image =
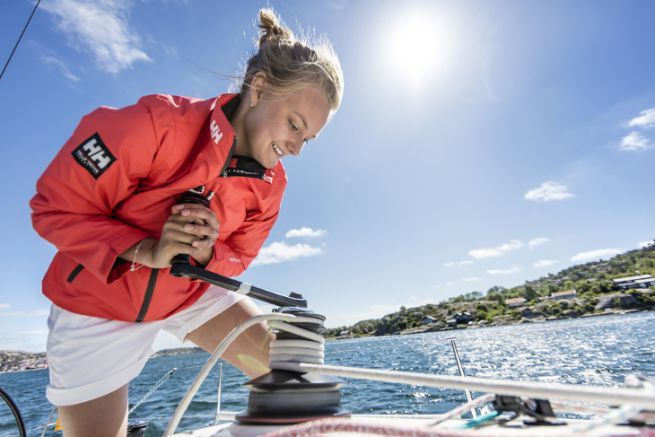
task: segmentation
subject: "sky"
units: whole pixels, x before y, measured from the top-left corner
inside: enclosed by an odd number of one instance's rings
[[[341,0],[319,1],[43,0],[0,84],[0,143],[5,151],[0,166],[4,242],[0,296],[0,349],[45,351],[49,302],[41,293],[41,280],[56,250],[32,229],[28,202],[35,192],[35,182],[84,115],[99,106],[127,106],[145,94],[160,93],[208,98],[235,89],[243,64],[254,51],[257,10],[271,5],[296,33],[323,35],[331,41],[341,61],[346,83],[342,106],[317,139],[307,146],[301,156],[284,159],[289,181],[280,216],[256,261],[239,279],[279,293],[301,292],[313,310],[325,315],[331,328],[399,310],[497,286],[512,287],[565,268],[640,247],[655,238],[655,204],[652,199],[655,176],[655,3],[651,1],[429,1]],[[0,1],[0,58],[4,64],[35,4],[30,0]],[[180,346],[173,337],[161,334],[154,348]]]

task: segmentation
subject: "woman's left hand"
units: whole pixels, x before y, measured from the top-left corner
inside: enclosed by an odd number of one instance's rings
[[[192,243],[192,246],[196,248],[197,252],[190,255],[204,266],[211,260],[213,254],[213,247],[219,235],[219,231],[220,225],[213,211],[203,205],[190,203],[173,205],[172,209],[172,213],[181,215],[187,223],[184,227],[184,231],[197,237]]]

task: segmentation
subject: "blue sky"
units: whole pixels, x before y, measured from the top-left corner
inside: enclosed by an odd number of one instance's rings
[[[497,285],[511,287],[570,266],[635,248],[655,237],[655,206],[651,198],[655,179],[655,31],[653,1],[554,1],[550,2],[474,1],[245,1],[106,0],[102,2],[44,0],[0,84],[0,141],[5,152],[0,166],[4,237],[0,302],[0,349],[45,350],[48,302],[40,292],[41,279],[55,251],[31,229],[29,203],[37,179],[83,115],[100,105],[125,106],[150,93],[167,93],[208,98],[228,90],[252,50],[258,8],[271,5],[294,30],[301,28],[328,36],[340,57],[347,85],[342,107],[320,136],[298,157],[284,161],[290,179],[281,215],[256,263],[240,278],[278,292],[302,291],[315,311],[325,314],[330,327],[388,314],[403,305],[414,306]],[[34,4],[30,0],[0,2],[0,54],[4,64]],[[173,339],[162,335],[155,347],[178,345]]]

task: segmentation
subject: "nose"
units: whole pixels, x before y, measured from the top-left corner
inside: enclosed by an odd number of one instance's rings
[[[287,144],[287,148],[290,154],[294,155],[295,156],[299,156],[301,153],[304,143],[303,141],[293,140],[294,141],[289,141]]]

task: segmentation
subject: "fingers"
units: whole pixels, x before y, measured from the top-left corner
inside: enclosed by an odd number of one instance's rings
[[[211,209],[199,204],[191,204],[188,203],[184,204],[179,204],[172,207],[172,214],[178,214],[188,219],[197,219],[204,220],[206,224],[216,229],[219,229],[219,223],[215,215]]]
[[[171,215],[164,226],[164,230],[177,231],[188,235],[195,238],[185,238],[185,242],[191,244],[195,241],[202,241],[201,245],[194,247],[204,247],[212,245],[215,242],[219,235],[218,229],[203,223],[198,225],[196,222],[189,222],[184,218],[179,215]]]

